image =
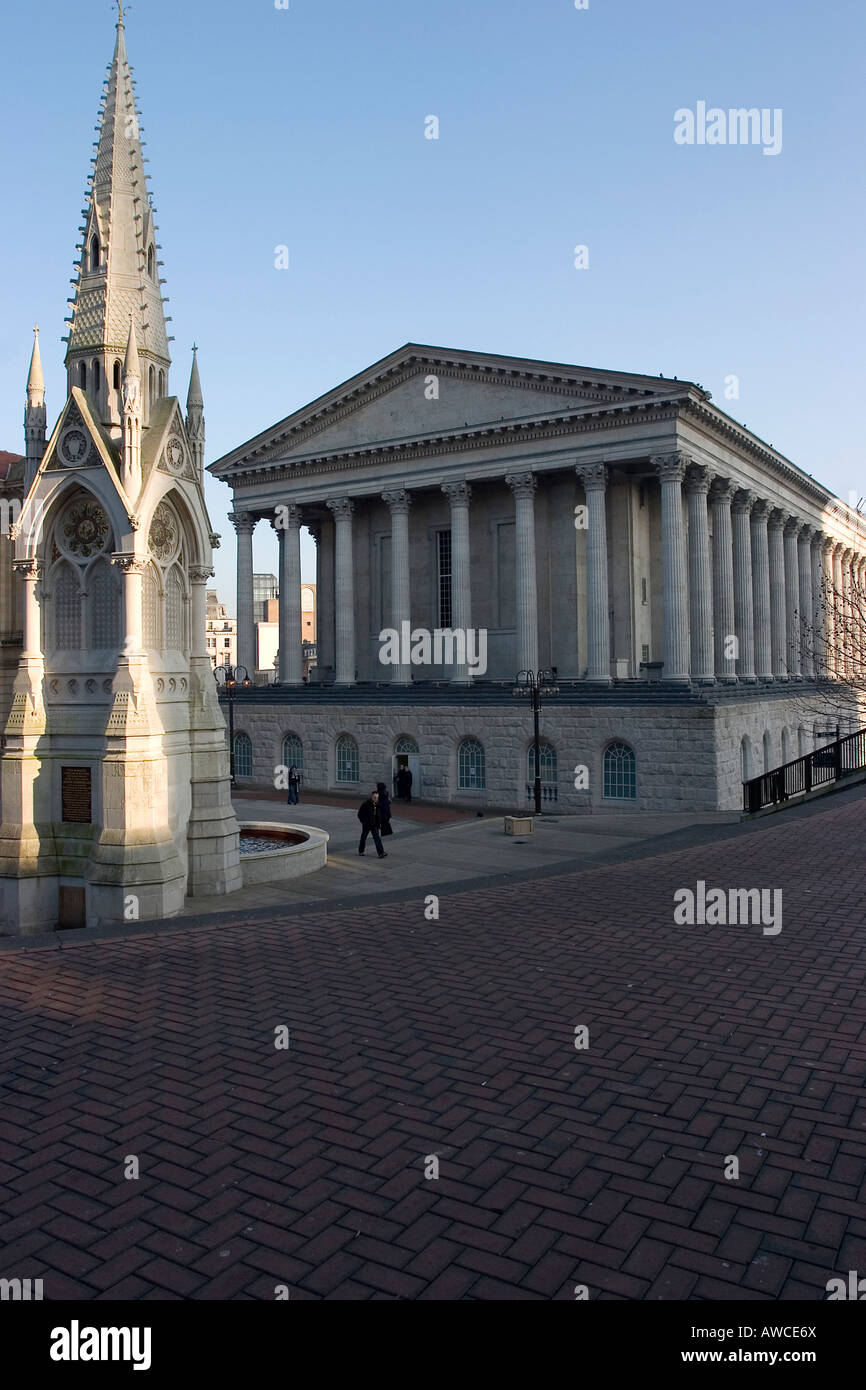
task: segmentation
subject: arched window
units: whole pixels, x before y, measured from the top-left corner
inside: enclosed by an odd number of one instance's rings
[[[63,562],[55,569],[52,585],[54,593],[54,647],[58,650],[79,650],[81,646],[81,612],[80,587],[78,573],[70,564]]]
[[[166,582],[165,595],[165,648],[181,653],[186,652],[185,629],[185,593],[183,581],[176,565],[171,571]]]
[[[555,784],[557,780],[557,756],[555,747],[551,743],[541,742],[540,747],[540,779],[543,784]],[[535,748],[534,743],[529,746],[527,757],[527,776],[529,781],[533,782],[535,778]]]
[[[486,764],[484,747],[476,738],[466,738],[460,743],[458,751],[458,789],[474,790],[486,788]]]
[[[742,768],[741,775],[744,782],[749,781],[752,776],[752,758],[751,741],[748,735],[743,735],[741,742],[741,760]]]
[[[121,379],[122,365],[119,359],[116,359],[113,366],[113,388],[119,390],[121,387]]]
[[[791,735],[787,726],[782,729],[781,739],[782,753],[782,763],[786,764],[792,761]]]
[[[156,398],[156,376],[154,367],[151,365],[149,369],[149,403],[151,407],[154,405]]]
[[[245,733],[236,733],[234,740],[234,771],[236,776],[245,777],[252,777],[252,746],[250,737]]]
[[[154,279],[155,267],[155,258],[153,245],[150,245],[148,249],[147,258],[147,270],[148,276],[152,279]]]
[[[285,735],[282,744],[282,764],[287,768],[295,766],[299,772],[303,770],[303,745],[299,736],[293,733]]]
[[[394,750],[395,755],[401,755],[417,757],[419,753],[418,745],[415,739],[410,736],[401,736],[396,740]]]
[[[763,737],[763,769],[765,773],[770,771],[773,766],[772,738],[769,731],[765,731]]]
[[[91,649],[108,649],[115,651],[122,645],[121,620],[121,592],[117,570],[104,559],[99,559],[88,573],[87,584],[90,635],[89,640]]]
[[[159,376],[159,397],[160,399],[164,398],[166,387],[165,372],[160,369]]]
[[[148,564],[142,578],[142,615],[143,631],[142,636],[144,648],[152,650],[161,651],[160,610],[160,587],[157,573],[153,564]]]
[[[628,744],[620,741],[612,742],[605,750],[603,761],[603,798],[636,800],[636,761],[634,751]]]
[[[343,735],[338,740],[336,746],[336,782],[359,782],[359,762],[358,747],[355,739],[347,735]]]
[[[87,370],[86,363],[82,361],[79,366],[79,385],[81,389],[86,391],[87,385]]]
[[[90,245],[90,270],[94,271],[98,269],[100,265],[100,243],[98,235],[94,234],[91,238]]]
[[[101,383],[101,375],[100,364],[98,360],[94,360],[92,364],[92,389],[94,397],[99,395]]]

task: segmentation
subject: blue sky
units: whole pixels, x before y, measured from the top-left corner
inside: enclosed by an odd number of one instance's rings
[[[860,412],[864,378],[863,165],[862,79],[866,16],[861,0],[726,0],[590,0],[586,11],[565,0],[295,0],[284,11],[269,0],[135,0],[126,23],[175,333],[172,389],[185,399],[192,341],[198,342],[208,430],[208,462],[408,340],[692,379],[709,389],[719,405],[846,499],[866,493]],[[5,215],[0,221],[4,289],[0,325],[0,447],[23,452],[21,420],[32,324],[39,321],[51,424],[64,403],[63,323],[101,85],[114,43],[113,12],[108,0],[43,0],[5,10],[0,24],[5,54],[0,127]],[[756,146],[680,146],[673,141],[674,111],[708,106],[782,109],[782,152],[773,158]],[[224,543],[215,556],[218,588],[234,611],[234,534],[226,519],[230,492],[208,478],[208,504]],[[277,555],[270,527],[258,527],[254,566],[272,571]],[[573,268],[576,244],[589,246],[589,269]],[[439,140],[424,139],[425,117],[439,117]],[[289,271],[274,267],[277,245],[289,247]],[[306,539],[305,578],[314,578],[314,546]],[[739,378],[739,400],[724,399],[728,376]]]

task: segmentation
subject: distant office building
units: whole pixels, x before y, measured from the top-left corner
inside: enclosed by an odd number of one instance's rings
[[[208,590],[206,598],[206,638],[207,650],[213,666],[228,664],[237,665],[237,620],[228,616],[226,606],[220,602],[216,590]]]
[[[279,589],[277,577],[272,574],[253,574],[253,619],[255,623],[267,621],[267,603],[278,598]]]

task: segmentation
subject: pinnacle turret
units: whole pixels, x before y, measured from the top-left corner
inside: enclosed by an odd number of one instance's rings
[[[205,443],[205,422],[203,410],[203,399],[197,360],[197,347],[193,345],[193,358],[187,400],[186,424],[187,434],[199,473],[203,471]]]
[[[47,416],[45,402],[45,386],[38,341],[39,330],[38,325],[34,329],[34,340],[27,382],[25,415],[24,420],[26,448],[25,475],[25,495],[29,489],[45,451]]]

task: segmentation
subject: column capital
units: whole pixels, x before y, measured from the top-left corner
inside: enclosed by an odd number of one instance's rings
[[[205,566],[190,566],[188,569],[188,574],[192,583],[197,584],[205,584],[209,578],[213,576],[214,572],[212,568]]]
[[[42,566],[40,561],[35,556],[30,558],[18,560],[13,560],[12,565],[13,570],[21,575],[25,579],[35,580],[39,578],[42,572]]]
[[[737,489],[736,483],[727,477],[715,476],[710,487],[710,500],[713,505],[721,505],[730,507],[734,495]]]
[[[252,513],[243,511],[229,513],[228,518],[238,535],[248,535],[252,536],[256,525],[257,519]]]
[[[785,522],[784,533],[787,538],[797,537],[801,531],[803,523],[799,518],[792,516],[788,516]]]
[[[336,520],[340,520],[351,519],[355,509],[355,504],[353,499],[346,497],[339,497],[326,499],[326,505],[331,512]]]
[[[751,511],[751,517],[753,522],[757,522],[761,524],[766,524],[770,515],[771,509],[771,504],[765,499],[755,497]]]
[[[754,495],[750,490],[743,488],[738,488],[734,494],[732,501],[732,513],[741,515],[744,514],[748,515],[751,511],[755,501]]]
[[[813,549],[817,548],[819,550],[823,548],[825,538],[823,532],[817,528],[813,528],[811,539],[811,545]]]
[[[123,552],[116,552],[111,554],[111,563],[115,565],[124,573],[143,574],[147,566],[147,558]]]
[[[659,475],[661,482],[682,482],[687,468],[691,461],[686,454],[677,451],[664,454],[652,455],[650,459],[651,465]]]
[[[517,500],[533,497],[537,487],[537,479],[531,471],[506,475],[505,480]]]
[[[322,525],[321,521],[313,521],[307,523],[307,529],[318,547],[322,537]]]
[[[451,506],[456,507],[468,506],[471,499],[472,492],[470,484],[464,481],[441,484],[441,491],[447,496]]]
[[[825,535],[821,543],[821,548],[824,553],[831,557],[837,543],[834,538]]]
[[[807,547],[811,545],[812,538],[815,533],[813,528],[807,523],[803,523],[800,528],[798,541]]]
[[[583,483],[586,492],[593,491],[605,492],[607,484],[607,465],[601,462],[580,464],[575,466],[575,472]]]
[[[774,508],[769,512],[768,525],[769,529],[774,530],[783,531],[786,524],[786,515],[780,508]]]
[[[396,515],[408,515],[412,504],[411,494],[406,490],[383,491],[381,497],[388,507],[392,517]]]
[[[272,527],[278,534],[283,532],[294,526],[300,526],[302,522],[302,512],[300,507],[292,502],[288,504],[278,504],[269,520]]]
[[[709,492],[712,481],[710,470],[704,465],[692,464],[686,469],[685,480],[687,494],[706,496]]]

